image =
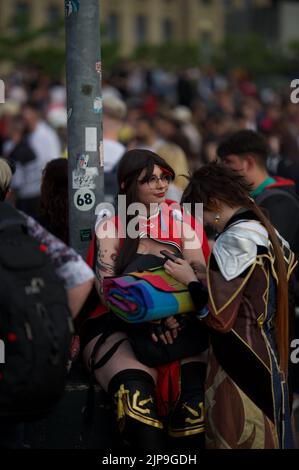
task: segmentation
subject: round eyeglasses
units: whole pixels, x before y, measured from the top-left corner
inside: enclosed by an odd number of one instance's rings
[[[170,183],[172,179],[172,176],[167,174],[164,174],[159,177],[155,176],[157,175],[153,175],[147,180],[139,180],[137,181],[141,184],[148,184],[148,185],[151,189],[155,189],[160,181],[165,185]]]

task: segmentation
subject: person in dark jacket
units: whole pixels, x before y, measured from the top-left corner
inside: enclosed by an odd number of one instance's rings
[[[69,308],[74,318],[79,313],[92,287],[94,278],[93,272],[84,261],[81,256],[45,229],[31,217],[22,212],[28,234],[47,248],[47,252],[55,269],[56,273],[61,279],[67,292]],[[23,443],[24,423],[17,421],[11,421],[0,416],[0,449],[15,449],[23,447]],[[14,168],[13,162],[0,157],[0,203],[3,204],[10,190],[10,185]]]
[[[262,135],[256,132],[248,130],[241,130],[229,137],[218,146],[217,155],[223,162],[243,175],[248,182],[252,184],[253,190],[251,194],[257,204],[265,209],[269,217],[271,222],[279,232],[289,243],[293,251],[297,254],[299,253],[299,200],[296,195],[296,190],[294,181],[280,177],[271,177],[267,169],[268,146],[266,141]]]

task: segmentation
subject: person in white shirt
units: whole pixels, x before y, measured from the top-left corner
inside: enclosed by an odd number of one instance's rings
[[[22,168],[19,164],[17,166],[12,185],[18,192],[19,197],[24,201],[24,207],[18,207],[27,213],[33,216],[37,215],[39,201],[42,172],[45,166],[49,161],[60,157],[61,151],[60,141],[55,131],[45,122],[41,118],[38,108],[34,104],[28,103],[23,107],[22,115],[26,124],[28,132],[28,143],[37,157],[26,165],[26,172],[22,172]]]
[[[109,202],[113,202],[117,189],[116,169],[118,164],[126,150],[124,146],[118,141],[119,137],[119,133],[123,125],[127,110],[126,104],[119,98],[111,94],[103,96],[103,140],[104,162],[105,188],[105,200]]]

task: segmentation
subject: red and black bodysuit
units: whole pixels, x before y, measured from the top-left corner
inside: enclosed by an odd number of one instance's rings
[[[114,397],[117,413],[117,421],[126,439],[131,441],[141,448],[164,448],[166,439],[174,439],[176,445],[183,446],[185,441],[187,447],[202,447],[204,438],[203,384],[205,373],[205,364],[198,361],[192,361],[181,366],[181,361],[177,361],[157,367],[158,377],[156,385],[151,376],[140,370],[125,369],[112,378],[109,384],[108,392]],[[209,255],[209,249],[206,237],[201,225],[193,218],[189,216],[184,217],[179,205],[171,201],[167,201],[158,207],[157,211],[148,218],[139,216],[139,236],[141,240],[148,237],[180,253],[183,253],[183,241],[181,235],[183,221],[191,226],[196,233],[202,245],[202,251],[206,262]],[[126,331],[128,336],[134,334],[134,324],[129,326],[109,312],[106,306],[102,304],[97,306],[83,325],[81,329],[81,344],[83,349],[95,336],[102,335],[97,342],[91,362],[95,357],[95,353],[109,335],[117,331]],[[126,273],[163,265],[164,259],[155,255],[138,253],[125,269]],[[102,367],[117,351],[118,343],[93,366],[94,370]],[[119,249],[123,246],[124,237],[123,230],[119,219],[116,215],[113,220],[119,235],[120,244]],[[89,252],[88,261],[91,266],[95,258],[94,247],[94,242]]]

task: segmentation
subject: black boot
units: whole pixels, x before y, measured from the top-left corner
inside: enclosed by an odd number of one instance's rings
[[[144,371],[135,369],[127,369],[116,374],[111,380],[109,384],[108,391],[109,395],[113,397],[117,421],[123,440],[131,446],[138,449],[161,449],[165,448],[165,433],[163,424],[158,415],[157,410],[155,396],[155,384],[153,379],[149,374]]]
[[[171,448],[189,449],[200,449],[204,448],[205,433],[204,420],[204,383],[206,372],[206,365],[201,362],[190,362],[181,366],[181,394],[177,404],[170,418],[169,423],[168,433],[170,437],[169,441]]]

